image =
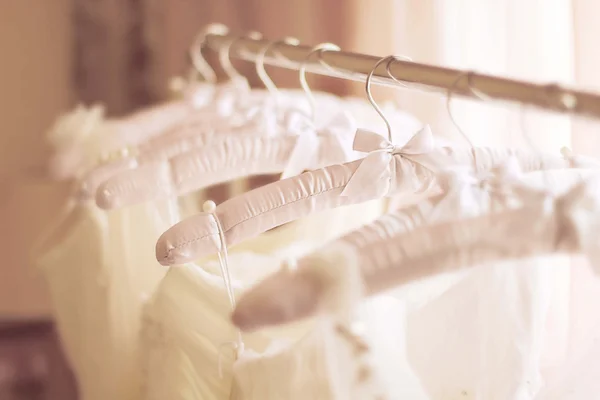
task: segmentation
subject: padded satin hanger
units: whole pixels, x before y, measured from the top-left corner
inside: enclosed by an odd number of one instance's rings
[[[600,244],[597,239],[600,227],[597,215],[600,211],[600,178],[596,170],[573,170],[551,171],[554,178],[558,175],[567,178],[550,193],[545,186],[547,177],[536,174],[518,178],[505,170],[492,179],[478,180],[472,175],[454,175],[454,190],[447,195],[439,195],[413,206],[392,212],[298,260],[292,268],[287,267],[268,277],[242,296],[232,317],[235,324],[243,330],[254,330],[265,326],[286,323],[310,316],[320,311],[335,312],[340,302],[347,302],[347,296],[373,295],[429,276],[456,271],[485,263],[551,253],[587,253],[600,273]]]
[[[436,174],[441,166],[473,166],[477,173],[488,171],[510,157],[515,157],[524,171],[570,168],[577,161],[588,163],[588,159],[570,158],[545,154],[539,154],[513,149],[495,149],[483,147],[468,149],[435,146],[431,130],[426,126],[404,145],[395,145],[381,135],[363,130],[357,130],[354,142],[354,150],[367,153],[366,157],[352,162],[327,167],[269,184],[223,202],[216,209],[228,245],[233,245],[284,224],[323,210],[406,193],[424,192],[436,186]],[[218,252],[213,238],[218,234],[211,217],[205,214],[199,214],[179,222],[160,236],[156,248],[156,255],[159,262],[164,265],[182,264]],[[393,62],[394,56],[379,60]],[[589,164],[597,167],[598,163],[590,160]]]
[[[356,158],[351,149],[351,138],[356,127],[352,118],[346,114],[339,114],[324,127],[320,128],[314,125],[314,115],[307,116],[301,113],[296,112],[287,115],[286,126],[279,136],[265,136],[261,134],[224,134],[212,137],[208,140],[198,137],[193,138],[197,141],[196,149],[180,154],[162,162],[150,163],[110,178],[99,187],[96,199],[99,206],[103,208],[114,208],[175,195],[181,195],[213,185],[246,176],[281,173],[287,176],[300,173],[304,170],[347,161]],[[339,47],[329,44],[322,44],[314,48],[307,57],[325,51],[338,51]],[[306,82],[304,67],[300,72],[300,80],[311,105],[314,100],[312,93]],[[264,80],[273,82],[268,77]]]

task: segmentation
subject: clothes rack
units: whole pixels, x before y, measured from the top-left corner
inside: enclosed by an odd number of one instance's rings
[[[379,85],[421,89],[486,101],[490,100],[528,105],[550,111],[600,119],[600,94],[588,92],[555,84],[539,84],[469,71],[400,60],[396,60],[389,65],[389,71],[398,82],[391,78],[388,74],[386,63],[382,63],[374,72],[372,82]],[[225,46],[230,45],[230,56],[248,61],[255,61],[265,46],[271,44],[270,51],[264,58],[265,64],[299,71],[302,64],[306,62],[306,70],[312,73],[364,82],[367,76],[381,57],[341,51],[325,51],[306,60],[312,50],[310,46],[279,43],[263,39],[256,39],[229,34],[221,35],[208,33],[205,38],[204,46],[216,51]]]

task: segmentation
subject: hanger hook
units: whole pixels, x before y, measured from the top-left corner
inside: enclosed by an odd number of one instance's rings
[[[316,53],[320,55],[325,51],[339,51],[342,49],[340,47],[332,43],[321,43],[312,48],[302,63],[299,70],[299,77],[301,86],[305,93],[308,99],[310,107],[310,118],[314,123],[315,117],[315,113],[316,105],[314,97],[306,78],[306,68],[309,60],[312,55]]]
[[[228,41],[226,45],[222,47],[219,51],[219,60],[224,71],[231,80],[239,79],[244,77],[233,65],[231,61],[231,49],[234,43],[244,38],[249,38],[255,40],[259,40],[262,38],[262,34],[255,31],[251,31],[241,36],[235,37]]]
[[[391,55],[382,58],[378,60],[372,69],[367,76],[365,83],[365,88],[368,100],[371,104],[377,113],[378,113],[385,123],[387,131],[387,136],[389,141],[392,142],[392,131],[391,126],[387,118],[381,109],[377,104],[374,99],[371,92],[371,81],[374,74],[377,68],[384,62],[390,63],[394,61],[396,56],[395,55]]]
[[[276,86],[265,70],[265,57],[268,52],[275,46],[279,44],[286,44],[296,46],[300,43],[298,39],[291,37],[286,37],[282,39],[270,42],[263,47],[259,53],[256,59],[256,71],[259,77],[265,86],[271,94],[276,95],[278,94],[278,90]]]
[[[402,55],[395,55],[393,60],[387,63],[386,66],[386,71],[388,75],[390,78],[404,87],[409,88],[409,85],[395,77],[390,70],[390,68],[393,63],[392,61],[404,61],[413,62],[413,59],[410,57]]]
[[[219,61],[223,70],[227,76],[230,80],[234,80],[242,77],[242,75],[236,70],[231,61],[230,54],[230,50],[232,46],[237,40],[241,39],[241,37],[234,37],[227,41],[227,44],[219,49]]]
[[[451,109],[451,103],[452,97],[457,85],[462,79],[466,77],[467,81],[467,87],[471,93],[483,101],[487,101],[488,97],[477,89],[473,87],[471,79],[475,72],[471,71],[465,71],[464,73],[460,73],[452,84],[448,89],[446,106],[448,114],[452,123],[470,147],[472,150],[474,146],[468,135],[464,132],[455,119]]]
[[[467,71],[467,72],[460,74],[450,88],[452,90],[464,76],[467,80],[467,87],[470,92],[481,101],[486,102],[490,102],[490,97],[485,94],[473,86],[471,81],[472,77],[475,73],[472,71]],[[525,121],[525,108],[523,104],[519,108],[519,124],[521,132],[526,143],[531,149],[537,152],[538,150],[527,132]],[[450,91],[448,95],[447,104],[447,109],[451,120],[457,129],[470,145],[472,147],[474,146],[464,131],[459,126],[451,112],[450,103],[452,92]]]
[[[206,43],[206,38],[209,34],[226,36],[230,30],[224,24],[214,23],[208,25],[197,34],[191,47],[188,54],[195,69],[208,83],[216,83],[216,74],[210,65],[203,56],[202,52]]]

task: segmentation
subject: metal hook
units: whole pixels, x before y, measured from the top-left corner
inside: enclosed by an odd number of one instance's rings
[[[236,70],[231,61],[230,56],[230,49],[233,43],[240,39],[240,37],[236,37],[238,38],[233,38],[227,41],[227,44],[219,49],[218,55],[219,57],[219,61],[223,70],[227,76],[230,80],[234,80],[242,77],[242,75]]]
[[[264,46],[259,53],[256,59],[256,71],[259,77],[265,86],[271,94],[276,95],[278,94],[278,90],[276,86],[272,80],[268,75],[265,69],[265,57],[269,50],[270,50],[275,46],[279,44],[286,44],[296,46],[301,42],[297,39],[292,37],[285,37],[283,39],[271,42]]]
[[[332,67],[327,62],[323,60],[322,56],[323,52],[319,52],[317,55],[317,59],[320,65],[326,69],[332,74],[329,76],[335,77],[352,80],[362,80],[362,75],[361,73],[344,69]]]
[[[526,112],[527,110],[526,105],[521,103],[519,109],[519,127],[526,144],[531,148],[534,154],[541,155],[541,151],[536,145],[529,134],[526,122]],[[546,187],[550,187],[550,177],[545,170],[541,174]],[[563,102],[565,99],[561,96],[560,101],[565,107],[569,108],[568,104]]]
[[[390,68],[393,63],[392,61],[391,61],[386,64],[386,71],[387,73],[390,78],[404,87],[409,88],[409,85],[408,85],[404,82],[398,79],[391,73]],[[395,55],[393,61],[406,61],[413,62],[413,59],[407,56],[401,55]]]
[[[373,68],[368,75],[365,82],[365,88],[368,100],[382,119],[383,119],[387,129],[387,135],[390,142],[392,141],[392,129],[390,124],[388,120],[381,109],[377,104],[374,99],[371,92],[371,81],[374,74],[379,65],[385,62],[391,63],[395,59],[396,55],[392,55],[379,59],[381,60],[377,61]]]
[[[206,35],[211,34],[225,36],[229,31],[228,27],[222,24],[216,23],[208,25],[198,33],[188,53],[192,63],[197,72],[209,83],[215,83],[217,79],[215,72],[203,56],[202,54],[206,41]]]
[[[328,63],[323,60],[322,56],[322,52],[318,52],[317,55],[317,59],[320,64],[326,68],[326,69],[334,74],[333,76],[351,79],[353,75],[351,71],[341,70],[338,69],[330,66]]]
[[[484,101],[485,101],[489,98],[487,96],[472,86],[471,77],[476,73],[472,71],[466,71],[466,72],[459,74],[455,80],[452,84],[448,89],[447,96],[446,108],[451,121],[462,137],[463,137],[472,150],[474,146],[472,142],[469,138],[468,135],[464,132],[456,121],[452,113],[450,105],[451,105],[451,101],[454,90],[462,78],[465,77],[467,78],[467,87],[472,94]]]
[[[231,80],[239,79],[245,77],[237,70],[236,70],[231,61],[231,48],[235,42],[241,39],[245,38],[249,38],[255,40],[259,40],[262,38],[262,34],[255,31],[251,31],[244,35],[237,37],[235,37],[228,41],[226,45],[222,47],[219,51],[219,60],[224,71]]]
[[[312,55],[316,53],[320,54],[325,51],[339,51],[342,49],[340,47],[332,43],[321,43],[313,48],[308,54],[305,59],[302,63],[299,70],[299,77],[301,86],[307,96],[309,102],[310,108],[310,118],[314,123],[315,117],[315,113],[316,105],[314,97],[306,78],[306,68],[309,60]]]

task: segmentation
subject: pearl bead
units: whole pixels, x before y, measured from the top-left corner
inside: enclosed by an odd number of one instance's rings
[[[563,104],[567,110],[571,110],[575,108],[577,105],[577,98],[573,95],[569,93],[566,93],[562,95],[561,100]]]
[[[366,333],[366,328],[363,322],[361,321],[355,321],[351,323],[350,330],[354,335],[358,336],[362,336]]]
[[[572,152],[568,147],[564,146],[565,147],[562,147],[560,151],[564,158],[565,157],[570,157],[572,156]]]
[[[202,207],[203,211],[207,213],[214,213],[216,209],[216,205],[214,201],[210,200],[206,201],[205,201]]]
[[[292,258],[288,259],[287,259],[282,262],[282,269],[289,271],[292,271],[296,269],[297,267],[297,263],[296,259],[290,259]]]

